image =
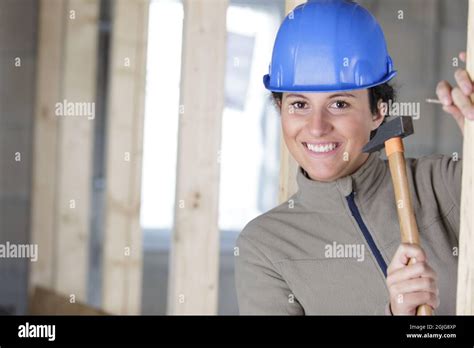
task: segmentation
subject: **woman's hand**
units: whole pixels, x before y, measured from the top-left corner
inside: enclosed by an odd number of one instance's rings
[[[415,315],[417,307],[424,304],[428,304],[434,309],[439,306],[439,292],[437,284],[437,274],[427,263],[426,255],[420,246],[412,244],[401,244],[397,250],[388,268],[388,272],[386,281],[389,291],[391,312],[395,315]],[[416,262],[410,265],[406,265],[411,258],[415,258]]]
[[[470,99],[470,95],[474,92],[473,84],[466,70],[467,69],[458,68],[454,74],[457,85],[456,87],[452,87],[448,82],[444,80],[439,82],[436,89],[436,93],[443,106],[443,110],[452,115],[463,133],[464,127],[464,119],[474,120],[474,106]],[[466,60],[466,52],[460,52],[459,57],[464,63]]]

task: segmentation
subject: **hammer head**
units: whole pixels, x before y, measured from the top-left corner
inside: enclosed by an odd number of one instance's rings
[[[403,138],[409,135],[413,134],[413,121],[411,116],[399,116],[388,122],[384,123],[378,128],[374,137],[363,147],[362,151],[368,153],[380,150],[383,148],[386,141],[392,138],[397,137]]]

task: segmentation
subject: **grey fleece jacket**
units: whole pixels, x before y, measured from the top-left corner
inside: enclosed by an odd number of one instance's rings
[[[401,241],[397,210],[388,162],[379,158],[380,152],[371,154],[365,163],[353,174],[329,183],[310,180],[300,166],[297,174],[298,192],[282,204],[249,222],[238,237],[235,261],[235,276],[240,314],[268,314],[315,315],[352,314],[356,315],[387,314],[389,295],[386,283],[386,269]],[[455,315],[457,268],[457,254],[460,218],[461,173],[462,162],[443,155],[433,155],[416,159],[407,159],[407,173],[422,245],[427,255],[428,262],[438,274],[440,305],[435,313],[441,315]]]

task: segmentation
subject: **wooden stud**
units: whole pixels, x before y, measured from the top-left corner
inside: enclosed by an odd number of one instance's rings
[[[219,189],[219,154],[221,139],[221,126],[224,103],[224,85],[226,58],[226,22],[227,0],[208,0],[204,1],[184,0],[184,18],[181,85],[181,105],[183,112],[179,117],[178,157],[175,218],[171,254],[168,299],[168,314],[217,314],[219,254],[218,203]]]
[[[111,45],[111,62],[109,86],[107,130],[106,199],[104,240],[102,306],[108,312],[116,314],[139,314],[141,310],[142,262],[142,236],[140,224],[140,211],[144,113],[146,77],[146,66],[149,2],[145,0],[116,0],[114,4],[113,21],[113,29]]]
[[[97,308],[92,307],[79,301],[71,302],[71,297],[59,294],[48,288],[38,287],[33,289],[28,305],[28,315],[107,315],[109,314]]]
[[[38,90],[35,133],[35,151],[33,184],[32,241],[38,244],[39,250],[38,265],[33,266],[31,274],[31,286],[38,284],[53,288],[56,292],[68,295],[74,295],[79,301],[86,301],[90,220],[91,175],[93,136],[93,120],[85,111],[95,106],[95,95],[99,5],[98,0],[70,0],[66,3],[62,1],[43,0],[40,4],[40,37],[37,86]],[[61,110],[60,105],[66,106],[73,105],[72,110],[67,107]],[[78,112],[77,106],[83,108]]]
[[[30,291],[37,285],[50,288],[54,286],[53,277],[53,268],[55,196],[55,183],[57,179],[57,161],[56,152],[58,128],[57,118],[54,114],[54,104],[61,99],[61,74],[63,42],[62,38],[64,22],[65,4],[63,0],[42,0],[39,4],[39,22],[38,53],[35,116],[34,131],[32,189],[31,194],[32,205],[31,214],[31,242],[38,245],[39,253],[37,262],[31,264],[29,285]]]
[[[287,14],[292,11],[295,7],[306,2],[306,0],[286,0],[285,2],[285,6],[286,12]]]
[[[58,174],[56,204],[55,277],[54,290],[67,295],[75,293],[76,299],[86,302],[89,255],[90,210],[92,185],[92,155],[94,139],[93,130],[93,119],[84,112],[79,117],[76,111],[74,116],[57,116],[60,129],[57,146],[58,160]],[[99,0],[69,0],[66,10],[64,47],[63,66],[62,97],[58,102],[76,103],[95,107],[98,34]]]

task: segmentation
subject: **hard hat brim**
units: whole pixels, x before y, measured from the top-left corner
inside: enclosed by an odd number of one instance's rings
[[[298,92],[302,93],[333,92],[338,92],[354,90],[365,89],[373,87],[387,82],[393,78],[397,75],[397,71],[395,70],[388,74],[382,79],[376,82],[369,84],[358,86],[355,89],[353,85],[347,87],[341,86],[296,86],[289,88],[281,88],[270,85],[270,74],[263,75],[263,82],[266,89],[273,92]]]

